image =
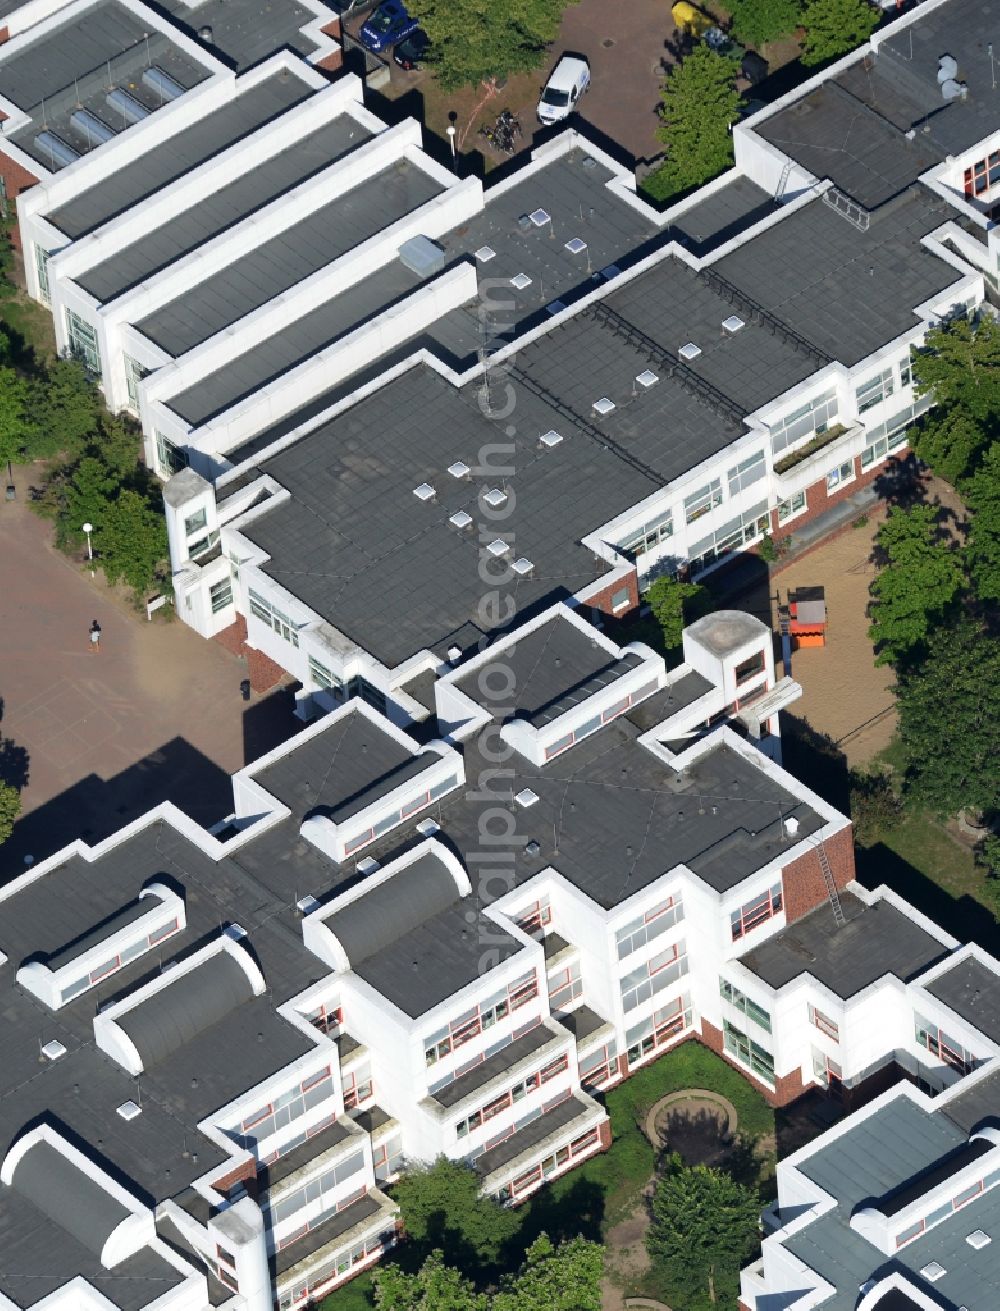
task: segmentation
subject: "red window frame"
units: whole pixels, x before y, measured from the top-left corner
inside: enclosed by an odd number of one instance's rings
[[[953,1210],[957,1211],[983,1193],[983,1180],[980,1179],[973,1184],[964,1189],[952,1199],[952,1204]]]
[[[328,1033],[332,1027],[343,1025],[343,1012],[340,1006],[329,1011],[325,1005],[321,1005],[310,1018],[310,1023],[324,1033]]]
[[[580,1075],[581,1084],[586,1088],[592,1087],[597,1088],[619,1074],[617,1056],[611,1056],[608,1049],[608,1044],[605,1044],[590,1054],[592,1056],[600,1053],[603,1057],[603,1061],[585,1071],[581,1070]]]
[[[570,1154],[573,1158],[592,1146],[599,1141],[599,1130],[594,1128],[572,1142],[570,1146]]]
[[[369,828],[366,834],[358,837],[349,844],[345,843],[345,857],[348,857],[369,844],[374,841],[374,830]]]
[[[568,1069],[568,1055],[565,1052],[540,1070],[538,1074],[540,1083],[544,1084],[564,1072]]]
[[[179,931],[179,922],[177,917],[175,917],[159,929],[150,933],[147,940],[150,947],[157,945]]]
[[[832,1021],[814,1006],[810,1003],[809,1007],[810,1019],[813,1025],[833,1041],[839,1043],[839,1025]]]
[[[369,1073],[367,1081],[358,1086],[356,1072],[352,1071],[342,1076],[345,1111],[355,1109],[360,1105],[373,1097],[373,1081]]]
[[[515,922],[524,932],[530,934],[540,931],[544,926],[549,925],[552,921],[551,907],[547,899],[538,899]]]
[[[782,911],[783,907],[783,886],[778,884],[779,891],[776,898],[773,894],[773,887],[767,889],[764,893],[741,906],[738,911],[738,919],[731,921],[732,941],[737,941]]]

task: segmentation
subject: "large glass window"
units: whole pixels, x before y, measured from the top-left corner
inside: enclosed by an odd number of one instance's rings
[[[168,476],[189,465],[189,456],[185,449],[179,447],[163,434],[156,432],[157,458],[160,469]]]
[[[771,1053],[748,1037],[746,1033],[731,1024],[727,1019],[723,1021],[725,1050],[739,1062],[748,1067],[759,1077],[769,1083],[774,1083],[774,1070],[773,1057]]]
[[[637,555],[653,550],[673,535],[673,511],[668,509],[652,517],[640,527],[632,531],[620,545],[621,550]]]
[[[143,366],[126,354],[123,355],[127,392],[131,408],[138,413],[139,407],[139,384],[151,371]]]
[[[689,525],[710,512],[721,504],[723,499],[720,479],[715,479],[684,499],[684,506],[686,521]]]
[[[915,1015],[915,1034],[917,1043],[939,1059],[964,1075],[968,1073],[974,1068],[976,1059],[972,1052],[965,1048],[961,1041],[949,1035],[933,1022]]]
[[[828,472],[826,479],[828,493],[841,486],[852,481],[854,477],[854,465],[853,460],[847,460]]]
[[[710,536],[692,545],[689,550],[689,562],[692,572],[705,568],[718,560],[752,542],[768,530],[769,524],[767,501],[762,501],[716,529]]]
[[[40,295],[46,304],[50,304],[50,287],[48,269],[50,256],[48,252],[36,243],[34,247],[35,264],[38,280]]]
[[[650,940],[674,927],[684,917],[682,894],[678,893],[675,897],[671,897],[654,905],[641,916],[631,921],[615,933],[618,959],[622,960],[646,944]]]
[[[314,655],[310,654],[308,658],[309,677],[317,686],[343,694],[345,689],[344,683],[332,673],[330,669],[319,661]]]
[[[630,1067],[645,1059],[658,1048],[674,1039],[692,1025],[692,1015],[690,994],[684,993],[663,1007],[654,1010],[652,1015],[626,1031],[627,1060]]]
[[[731,931],[733,941],[738,940],[769,919],[781,912],[783,905],[782,885],[780,881],[756,898],[731,912]]]
[[[517,979],[492,997],[451,1021],[447,1028],[425,1040],[425,1062],[430,1067],[446,1057],[457,1048],[474,1039],[481,1033],[505,1019],[515,1010],[537,996],[537,975],[532,971]]]
[[[776,457],[803,438],[826,430],[836,417],[838,412],[836,390],[831,389],[770,424],[772,453]]]
[[[895,391],[895,381],[892,368],[888,368],[860,385],[855,391],[858,413],[863,413],[881,402]]]
[[[768,1011],[755,1002],[723,977],[720,977],[720,995],[754,1022],[769,1033],[771,1032],[771,1019]]]
[[[685,942],[681,941],[665,949],[622,977],[620,983],[623,1008],[627,1013],[647,1001],[656,993],[671,985],[688,972],[688,961]]]
[[[238,1132],[246,1146],[250,1147],[266,1139],[333,1095],[333,1086],[330,1067],[328,1066],[299,1082],[248,1114],[241,1122]]]
[[[734,496],[755,483],[765,476],[766,470],[764,452],[761,450],[750,456],[728,471],[728,483],[730,496]]]
[[[782,523],[794,517],[805,510],[807,505],[806,492],[803,490],[796,493],[787,500],[779,501],[777,509],[779,522]]]
[[[267,624],[286,641],[290,642],[293,647],[299,647],[299,637],[292,620],[266,599],[252,589],[248,589],[248,597],[250,610],[255,617]]]
[[[70,353],[81,362],[90,373],[96,375],[100,373],[100,353],[95,329],[72,310],[66,308],[66,319]]]
[[[232,579],[225,579],[210,587],[210,594],[211,612],[215,615],[233,603]]]

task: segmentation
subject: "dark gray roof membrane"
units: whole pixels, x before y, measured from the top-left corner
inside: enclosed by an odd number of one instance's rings
[[[128,1209],[48,1142],[40,1141],[27,1150],[16,1166],[13,1178],[13,1189],[30,1201],[42,1212],[96,1255],[100,1255],[109,1237],[130,1213]]]
[[[220,1021],[253,996],[251,982],[238,962],[223,950],[175,980],[119,1018],[118,1023],[134,1044],[146,1069],[152,1068],[182,1046]]]
[[[136,900],[90,927],[47,957],[46,964],[53,971],[76,959],[84,953],[163,905],[158,897],[148,896]]]
[[[328,918],[327,925],[340,942],[353,966],[383,950],[403,935],[422,924],[458,900],[460,895],[452,873],[437,855],[428,852],[377,887],[367,892]]]

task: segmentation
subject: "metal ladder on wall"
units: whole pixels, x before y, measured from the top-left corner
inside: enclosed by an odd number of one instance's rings
[[[780,200],[784,194],[793,166],[793,161],[789,158],[784,165],[776,188],[773,194],[773,199],[776,201]]]
[[[845,927],[846,921],[833,873],[825,847],[825,843],[821,840],[816,840],[814,844],[818,857],[829,901],[834,914],[835,921],[838,927]]]
[[[867,232],[870,224],[870,213],[837,189],[832,187],[823,192],[822,198],[824,203],[843,217],[861,232]]]

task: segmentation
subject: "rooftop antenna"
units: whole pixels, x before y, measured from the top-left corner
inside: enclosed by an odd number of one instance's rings
[[[43,96],[41,103],[43,125],[43,129],[47,128],[47,120],[45,100]]]
[[[111,68],[111,60],[109,57],[106,61],[106,67],[108,80],[107,87],[109,91],[113,89],[114,84],[113,83]]]
[[[991,70],[991,81],[992,89],[996,91],[996,79],[994,55],[992,42],[987,44],[987,53],[990,60]]]
[[[144,38],[147,60],[147,67],[151,66],[152,62],[150,49],[149,46],[149,34],[145,32]]]
[[[80,96],[79,90],[78,79],[74,77],[74,84],[76,95],[76,104],[78,108],[82,108],[82,102]]]

